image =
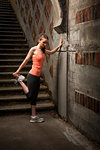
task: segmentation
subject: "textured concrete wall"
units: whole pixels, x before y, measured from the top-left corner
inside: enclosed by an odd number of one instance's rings
[[[69,48],[68,65],[68,108],[69,120],[78,128],[90,138],[98,142],[100,142],[100,126],[99,128],[100,120],[100,27],[100,5],[99,0],[85,0],[87,1],[80,0],[74,1],[76,0],[70,0],[69,3],[69,31],[68,29],[69,36],[69,40],[71,44]]]

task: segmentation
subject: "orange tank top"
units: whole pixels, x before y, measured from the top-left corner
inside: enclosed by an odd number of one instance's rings
[[[36,49],[35,53],[36,51],[36,54],[32,56],[32,62],[33,60],[32,69],[28,72],[31,74],[36,76],[40,76],[42,69],[45,56],[39,49]]]

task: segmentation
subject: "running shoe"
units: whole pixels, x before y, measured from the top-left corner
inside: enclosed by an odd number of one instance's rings
[[[26,78],[22,75],[19,75],[18,79],[17,80],[18,82],[26,80],[24,79]]]
[[[31,116],[30,124],[31,123],[40,123],[44,122],[44,118],[41,118],[37,116],[33,117]]]

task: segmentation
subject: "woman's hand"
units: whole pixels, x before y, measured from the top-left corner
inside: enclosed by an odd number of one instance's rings
[[[64,39],[60,38],[59,46],[60,48],[63,44],[63,40]]]
[[[17,77],[19,76],[17,71],[13,73],[13,75],[15,78],[19,78]]]

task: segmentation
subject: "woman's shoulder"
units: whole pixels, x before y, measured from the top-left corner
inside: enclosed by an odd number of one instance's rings
[[[31,51],[35,51],[37,48],[37,46],[33,46],[35,47],[31,47],[30,50]]]

